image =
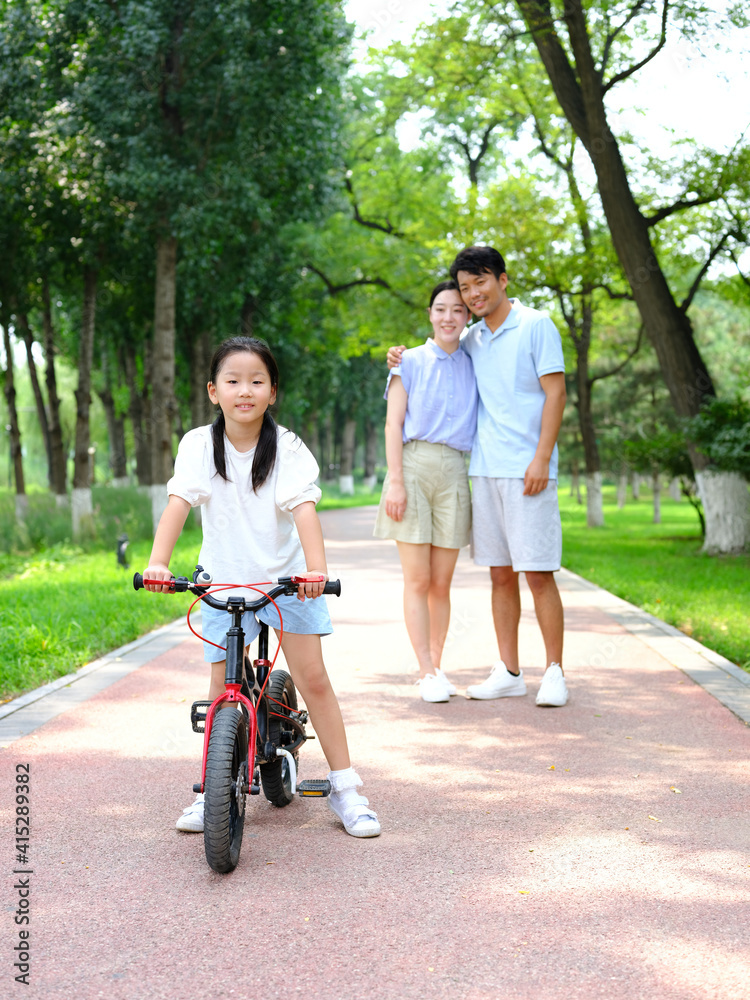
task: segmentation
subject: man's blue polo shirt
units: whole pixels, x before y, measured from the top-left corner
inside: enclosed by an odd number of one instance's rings
[[[561,336],[547,315],[511,299],[512,309],[504,323],[492,334],[483,319],[472,326],[461,340],[461,347],[471,356],[479,393],[478,424],[471,455],[469,475],[498,478],[522,478],[534,456],[540,436],[542,412],[546,398],[539,381],[540,376],[565,371]],[[556,445],[550,461],[549,478],[557,479],[558,454]]]

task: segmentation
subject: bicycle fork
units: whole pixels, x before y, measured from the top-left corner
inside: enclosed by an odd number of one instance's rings
[[[194,702],[191,709],[191,720],[194,731],[201,732],[200,723],[204,723],[204,741],[201,774],[201,782],[193,784],[193,792],[204,793],[209,742],[212,728],[216,713],[224,704],[236,704],[245,708],[248,730],[248,755],[245,772],[248,779],[248,787],[238,790],[238,795],[250,792],[250,781],[254,771],[255,751],[258,725],[256,708],[251,699],[242,692],[245,635],[240,622],[245,609],[243,600],[239,598],[235,607],[231,608],[232,618],[232,625],[227,633],[225,685],[225,690],[212,703],[202,702]],[[267,659],[256,659],[256,666],[267,665],[270,669],[270,664]],[[265,634],[265,650],[258,649],[267,656],[267,628]],[[200,710],[206,706],[205,716]]]

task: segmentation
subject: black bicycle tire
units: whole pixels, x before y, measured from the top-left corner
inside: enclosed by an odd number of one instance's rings
[[[281,746],[281,735],[285,728],[283,720],[272,713],[278,710],[277,701],[292,709],[297,710],[297,695],[295,686],[289,673],[283,670],[274,670],[271,674],[266,687],[266,692],[268,711],[268,735],[271,742],[277,746]],[[261,783],[265,797],[276,807],[282,808],[290,804],[294,797],[291,788],[291,778],[288,761],[284,757],[280,757],[260,766]],[[296,736],[296,731],[290,727],[286,727],[292,735]],[[298,751],[293,754],[298,769]]]
[[[247,761],[247,727],[242,714],[237,710],[226,708],[217,712],[210,733],[207,756],[204,795],[204,843],[207,862],[214,871],[221,874],[233,871],[239,860],[244,827],[245,811],[245,792],[240,792],[241,800],[239,804],[233,787],[242,773],[243,766]]]

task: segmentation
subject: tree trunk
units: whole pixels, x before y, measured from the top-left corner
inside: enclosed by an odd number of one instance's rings
[[[114,400],[109,384],[98,393],[104,408],[108,429],[109,451],[109,465],[112,475],[112,486],[128,486],[127,458],[126,454],[124,422],[123,418],[117,414]]]
[[[661,491],[660,472],[658,467],[654,467],[652,471],[653,514],[653,524],[661,524]]]
[[[212,334],[208,331],[204,331],[192,339],[191,348],[191,371],[190,394],[191,422],[193,427],[197,427],[212,423],[216,415],[214,407],[209,398],[206,387],[209,380],[211,358],[212,354]]]
[[[136,475],[139,486],[148,490],[150,495],[151,477],[151,454],[150,437],[148,433],[147,402],[143,393],[139,390],[136,360],[133,347],[124,354],[124,367],[129,389],[129,400],[128,415],[130,419],[134,438],[136,466]]]
[[[373,421],[366,419],[364,427],[365,435],[364,470],[364,483],[365,489],[372,492],[376,489],[377,483],[377,476],[376,471],[378,442],[379,438],[378,433],[378,429]]]
[[[172,444],[175,403],[174,396],[175,366],[175,311],[177,238],[160,236],[157,243],[153,350],[151,370],[150,415],[152,455],[152,513],[154,532],[167,503],[166,485],[173,472],[173,457]]]
[[[600,461],[592,412],[591,401],[592,383],[588,376],[587,350],[584,356],[579,355],[577,368],[578,396],[577,405],[580,431],[583,444],[586,476],[587,527],[600,527],[604,525],[601,480]]]
[[[13,467],[15,484],[15,515],[21,543],[26,541],[25,519],[28,502],[25,487],[20,429],[17,410],[12,348],[9,330],[9,317],[5,315],[2,320],[3,332],[3,340],[6,358],[5,382],[4,389],[8,412],[8,427],[11,463]]]
[[[634,470],[631,475],[631,481],[632,497],[634,501],[638,501],[640,494],[640,473]]]
[[[618,509],[622,509],[626,504],[627,494],[628,474],[626,470],[620,474],[618,478],[617,501]]]
[[[332,417],[329,410],[323,417],[321,439],[321,460],[320,465],[322,480],[329,481],[334,478],[335,470],[332,425]]]
[[[552,20],[549,0],[517,0],[517,4],[533,37],[558,100],[568,121],[585,146],[594,167],[603,209],[618,258],[626,275],[648,335],[653,345],[676,413],[685,418],[698,413],[704,400],[715,395],[712,379],[694,341],[691,322],[674,300],[651,243],[648,222],[635,201],[617,141],[608,124],[605,107],[602,76],[592,54],[591,37],[582,0],[566,0],[562,11],[574,63],[570,61]],[[703,499],[707,523],[727,522],[722,499],[717,491],[707,487]],[[706,466],[707,458],[687,443],[696,477]],[[732,533],[718,532],[717,538],[734,539]],[[714,513],[710,508],[713,504],[719,505]]]
[[[703,504],[705,519],[705,538],[703,550],[709,554],[726,553],[738,553],[744,551],[750,542],[750,500],[747,481],[736,472],[717,472],[706,470],[696,474],[696,481],[700,497]]]
[[[669,489],[669,493],[672,500],[678,502],[682,499],[681,486],[679,477],[673,477],[670,482]]]
[[[16,318],[25,342],[28,370],[36,407],[38,420],[42,435],[47,458],[48,478],[49,489],[53,491],[53,474],[48,415],[39,380],[36,365],[33,354],[33,348],[34,338],[28,322],[28,317],[24,314],[18,314]]]
[[[694,342],[690,321],[675,303],[651,243],[647,223],[632,194],[617,140],[608,126],[601,76],[595,63],[582,0],[567,0],[563,13],[574,61],[572,67],[551,20],[548,0],[516,0],[531,32],[563,112],[588,152],[595,170],[603,208],[616,252],[627,277],[649,337],[653,344],[676,412],[681,416],[693,416],[698,412],[704,399],[715,394],[711,378]],[[697,468],[702,468],[706,461],[695,453],[692,458]]]
[[[604,524],[602,490],[602,475],[600,471],[592,472],[586,471],[586,478],[587,523],[587,527],[602,527]]]
[[[91,398],[91,371],[93,363],[97,277],[96,271],[89,267],[84,270],[84,295],[79,346],[78,375],[78,386],[75,391],[76,405],[76,423],[72,506],[73,538],[78,539],[93,532],[93,510],[91,496],[90,416]]]
[[[57,391],[55,364],[54,330],[52,319],[48,279],[44,277],[42,287],[42,318],[46,367],[45,378],[47,390],[48,418],[51,464],[51,479],[52,489],[56,496],[58,507],[68,503],[66,486],[67,476],[67,457],[60,415],[60,401]]]
[[[356,441],[356,420],[347,415],[344,421],[341,448],[341,458],[339,474],[339,487],[342,495],[354,495],[354,487],[353,470]]]
[[[305,422],[304,433],[304,438],[305,443],[317,461],[319,468],[322,468],[323,461],[322,459],[319,429],[319,420],[317,412],[308,414]]]

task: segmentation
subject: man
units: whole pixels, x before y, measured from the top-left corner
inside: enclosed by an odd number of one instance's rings
[[[548,316],[507,297],[508,278],[502,256],[492,247],[474,246],[459,252],[450,270],[466,305],[480,320],[462,337],[461,346],[472,358],[479,394],[478,422],[469,471],[472,480],[473,536],[472,547],[474,562],[490,567],[493,618],[500,656],[486,681],[467,688],[469,698],[486,699],[525,695],[526,687],[518,656],[518,632],[521,608],[518,573],[525,572],[546,650],[545,672],[536,699],[537,706],[563,706],[569,698],[562,668],[563,608],[553,573],[560,568],[562,536],[557,496],[557,440],[566,400],[561,337]],[[389,363],[400,355],[389,353]]]

